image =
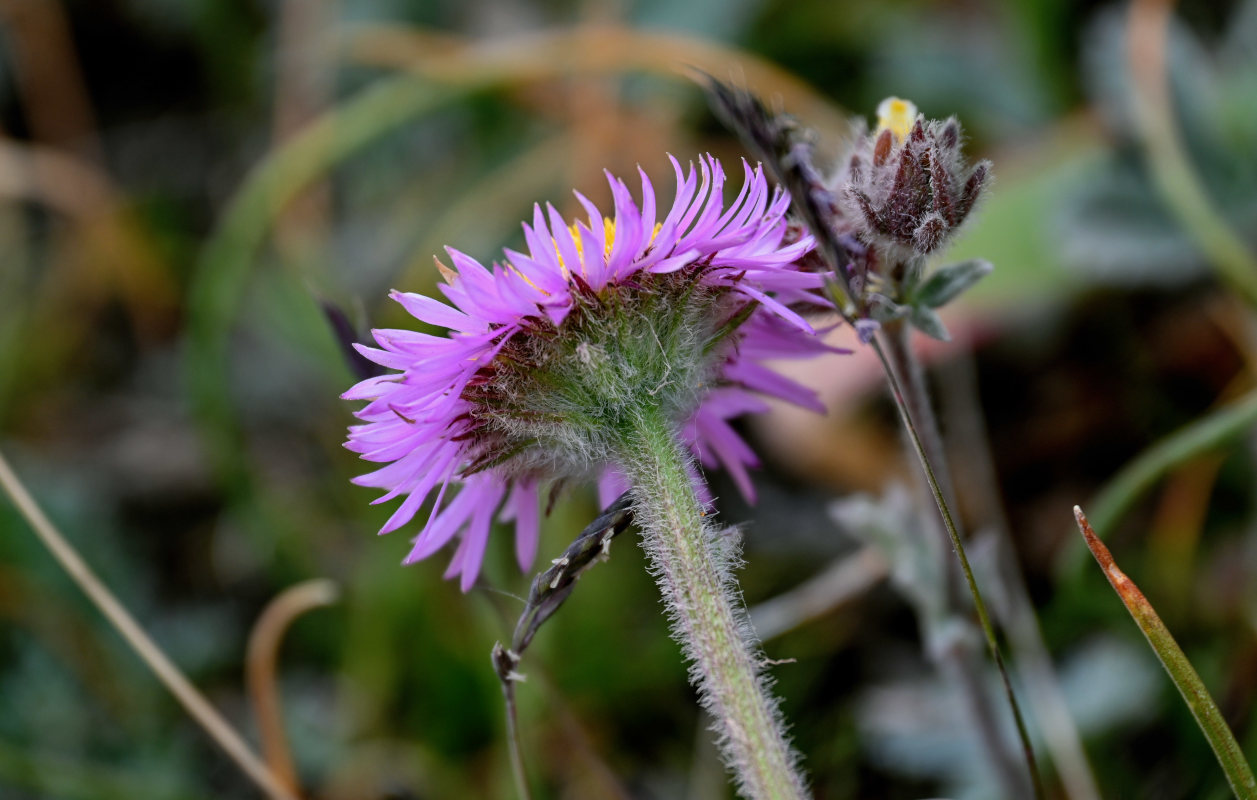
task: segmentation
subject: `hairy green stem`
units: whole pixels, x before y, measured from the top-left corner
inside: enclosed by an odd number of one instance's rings
[[[676,636],[691,664],[689,673],[703,704],[715,720],[715,731],[727,765],[733,770],[742,795],[755,800],[805,798],[805,784],[785,735],[781,716],[762,673],[764,658],[757,647],[731,571],[737,560],[736,544],[708,523],[691,479],[692,459],[679,440],[674,425],[661,414],[646,412],[628,424],[621,441],[623,466],[633,486],[634,512]]]
[[[879,339],[873,339],[872,346],[880,361],[887,378],[902,422],[923,470],[926,480],[959,563],[992,658],[999,671],[1020,740],[1035,798],[1042,800],[1045,795],[1030,738],[986,605],[978,587],[953,515],[947,494],[951,489],[941,483],[933,465],[942,464],[941,441],[937,435],[937,426],[923,388],[918,389],[918,398],[926,398],[915,410],[911,408],[899,376],[911,376],[915,362],[904,335],[897,339],[892,335],[883,337],[896,348],[898,358],[905,368],[896,373]],[[919,431],[917,419],[928,419],[940,452],[931,456]],[[914,420],[913,410],[922,416]]]

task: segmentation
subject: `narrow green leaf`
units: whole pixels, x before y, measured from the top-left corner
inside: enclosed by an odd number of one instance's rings
[[[1163,438],[1124,467],[1110,479],[1096,496],[1092,515],[1093,527],[1104,539],[1131,505],[1170,470],[1204,453],[1216,451],[1243,436],[1257,424],[1257,391],[1252,391],[1244,396],[1217,409]]]
[[[941,307],[971,287],[993,270],[993,266],[987,261],[979,259],[972,259],[943,267],[937,270],[924,281],[915,294],[916,304],[930,308]]]
[[[1240,800],[1257,800],[1257,781],[1230,729],[1197,673],[1151,604],[1135,584],[1117,566],[1109,550],[1096,535],[1080,507],[1074,506],[1074,512],[1077,523],[1088,546],[1111,584],[1143,633],[1182,696],[1216,755],[1236,797]]]
[[[913,327],[930,337],[940,341],[950,341],[950,335],[940,317],[929,308],[921,305],[911,307],[907,318]]]

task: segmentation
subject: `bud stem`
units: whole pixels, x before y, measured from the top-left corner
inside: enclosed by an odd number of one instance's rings
[[[797,767],[797,758],[787,743],[776,699],[770,695],[762,675],[763,662],[730,568],[736,563],[735,547],[707,522],[691,478],[691,458],[678,437],[674,425],[661,414],[645,412],[627,426],[621,441],[623,467],[632,483],[635,514],[643,536],[643,543],[672,621],[672,630],[691,664],[691,679],[699,691],[701,702],[716,720],[715,730],[726,764],[734,771],[742,795],[751,799],[802,799],[805,795],[804,781]]]
[[[916,409],[905,393],[903,384],[880,341],[876,339],[871,343],[886,376],[905,430],[916,454],[960,566],[992,658],[998,669],[1021,744],[1034,797],[1038,800],[1046,797],[1029,734],[984,600],[978,587],[949,502],[950,484],[944,486],[934,465],[946,463],[940,451],[931,456],[913,413],[928,421],[928,429],[932,432],[931,443],[941,451],[941,440],[921,380],[921,374],[904,335],[896,339],[893,331],[885,338],[897,354],[903,376],[919,388],[919,393],[913,393],[918,401]]]

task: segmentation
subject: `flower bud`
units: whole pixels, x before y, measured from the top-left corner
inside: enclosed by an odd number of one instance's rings
[[[961,133],[957,120],[926,121],[910,102],[890,97],[878,107],[878,128],[858,143],[845,173],[840,178],[840,189],[852,212],[848,216],[859,221],[870,239],[923,256],[938,249],[966,219],[977,200],[990,173],[987,161],[970,168],[961,154]]]

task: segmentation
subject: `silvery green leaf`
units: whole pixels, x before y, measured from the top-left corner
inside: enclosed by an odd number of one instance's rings
[[[950,341],[950,336],[940,317],[933,311],[923,305],[911,307],[908,318],[913,327],[930,337],[942,341]]]
[[[930,308],[937,308],[947,303],[971,287],[992,271],[993,267],[989,262],[979,259],[973,259],[940,268],[922,283],[916,293],[917,304]]]
[[[883,295],[877,294],[869,294],[868,300],[869,313],[873,319],[881,323],[889,322],[904,317],[909,311],[907,307],[898,304]]]
[[[829,514],[841,529],[854,538],[878,549],[891,567],[891,582],[900,593],[913,604],[923,625],[946,617],[946,578],[939,568],[938,538],[930,535],[928,527],[932,522],[925,520],[919,515],[910,490],[899,484],[891,484],[882,497],[860,494],[851,495],[829,504]]]

